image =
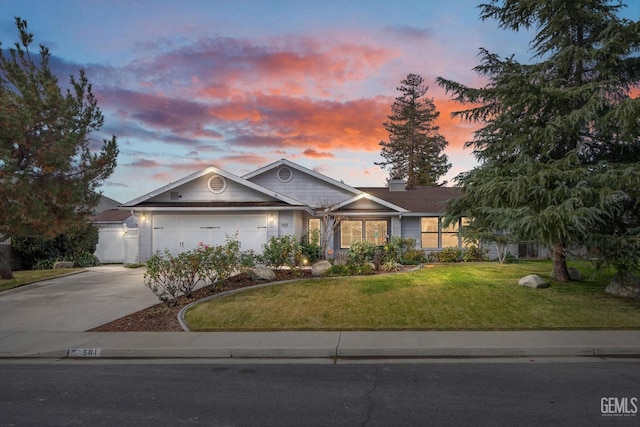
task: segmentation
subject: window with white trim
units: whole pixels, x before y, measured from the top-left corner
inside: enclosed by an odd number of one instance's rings
[[[443,221],[442,217],[423,217],[421,220],[421,247],[427,249],[434,248],[459,247],[461,239],[460,226],[460,222],[453,223],[446,227],[443,226]],[[462,219],[462,224],[468,223],[467,219]]]
[[[387,242],[388,236],[388,220],[372,219],[368,219],[366,220],[345,220],[340,223],[340,246],[343,250],[349,248],[353,242],[365,240],[377,245],[382,245]]]

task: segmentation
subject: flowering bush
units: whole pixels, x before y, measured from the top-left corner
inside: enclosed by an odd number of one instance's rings
[[[177,302],[177,298],[179,294],[180,288],[177,276],[177,271],[175,264],[175,260],[169,250],[165,249],[164,253],[159,252],[155,252],[146,263],[146,270],[144,276],[144,284],[151,289],[154,294],[163,302],[168,306],[175,306]]]
[[[247,266],[252,266],[251,256],[243,256],[240,250],[240,244],[236,235],[231,237],[227,236],[225,244],[220,246],[210,246],[201,242],[197,250],[200,261],[199,276],[215,288],[222,285],[225,281],[235,273],[245,270]]]
[[[160,300],[169,306],[175,306],[180,294],[191,297],[194,289],[201,280],[215,288],[222,286],[227,279],[236,273],[242,272],[255,265],[255,255],[252,251],[240,252],[240,244],[236,236],[228,237],[224,245],[216,246],[210,246],[201,242],[195,250],[183,252],[174,257],[168,250],[154,253],[146,263],[146,271],[144,275],[145,286],[149,287]]]

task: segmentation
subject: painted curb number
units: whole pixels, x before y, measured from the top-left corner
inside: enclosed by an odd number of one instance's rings
[[[101,349],[90,349],[72,348],[74,349],[70,349],[68,353],[68,357],[100,357],[101,353]]]

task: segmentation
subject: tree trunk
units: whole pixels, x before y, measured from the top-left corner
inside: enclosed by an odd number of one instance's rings
[[[567,267],[566,262],[566,253],[565,248],[563,243],[558,242],[554,244],[553,253],[553,269],[551,275],[552,278],[560,282],[570,282],[571,280]]]
[[[14,277],[10,266],[0,251],[0,279],[13,279]]]

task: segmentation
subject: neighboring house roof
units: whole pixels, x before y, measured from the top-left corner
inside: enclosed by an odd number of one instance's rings
[[[115,209],[108,209],[93,216],[91,219],[92,222],[122,222],[131,216],[130,211],[126,211]]]
[[[419,187],[408,189],[401,191],[391,191],[385,187],[359,187],[359,189],[373,196],[398,206],[414,213],[429,214],[441,214],[445,209],[448,201],[462,196],[461,189],[454,187]]]
[[[121,203],[117,201],[107,197],[101,194],[100,199],[98,205],[94,208],[93,213],[95,214],[112,209],[116,209],[117,207],[121,205]]]

